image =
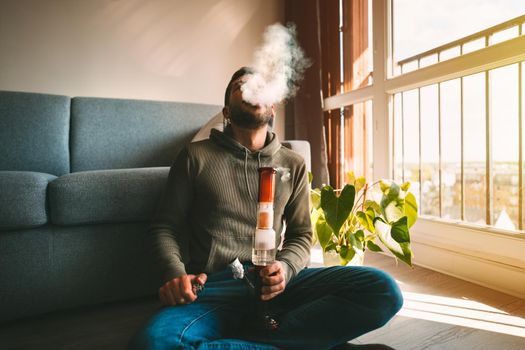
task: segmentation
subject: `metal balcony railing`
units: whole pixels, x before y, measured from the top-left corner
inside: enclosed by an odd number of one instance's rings
[[[421,61],[432,56],[437,56],[437,63],[443,62],[441,56],[443,52],[458,47],[459,56],[463,55],[465,45],[480,40],[485,40],[481,49],[492,46],[491,38],[496,34],[517,27],[517,33],[514,37],[522,36],[525,26],[525,14],[515,18],[462,38],[401,60],[397,64],[401,73],[406,73],[404,67],[417,64],[417,69],[421,68]],[[490,73],[491,69],[483,70],[485,83],[484,89],[485,95],[485,127],[486,133],[485,145],[486,149],[485,170],[485,215],[486,224],[490,226],[494,224],[493,207],[494,203],[493,192],[494,186],[493,182],[492,139],[492,128],[493,118],[491,108],[491,98]],[[518,132],[518,192],[519,200],[518,221],[515,229],[524,230],[523,212],[524,208],[523,175],[524,166],[523,151],[523,120],[524,116],[523,105],[524,61],[517,61],[518,87]],[[392,154],[395,164],[401,163],[404,178],[405,159],[404,154],[405,142],[404,137],[405,133],[403,124],[405,112],[405,106],[403,98],[404,92],[412,90],[414,88],[405,88],[397,91],[394,95],[400,94],[400,106],[398,110],[401,115],[396,117],[396,107],[392,108],[394,117],[392,121],[401,123],[401,142],[396,141],[395,131],[392,138]],[[465,133],[464,120],[464,87],[463,81],[465,75],[459,77],[460,85],[460,97],[461,139],[460,143],[461,151],[461,221],[465,221],[465,180],[464,137]],[[443,197],[442,172],[442,133],[441,90],[441,84],[445,81],[439,81],[430,85],[437,85],[438,127],[439,156],[439,217],[442,216]],[[419,131],[418,135],[419,153],[419,183],[421,187],[421,172],[422,167],[421,158],[421,123],[422,119],[421,112],[421,90],[423,86],[419,86],[414,90],[417,90],[417,103]],[[394,148],[396,144],[401,145],[402,159],[395,159]],[[422,191],[420,187],[420,202],[422,203]]]
[[[515,27],[519,30],[517,36],[523,35],[523,28],[525,25],[525,15],[523,15],[501,23],[486,29],[464,37],[426,51],[401,60],[397,62],[402,74],[403,72],[403,67],[414,62],[417,62],[417,68],[420,68],[422,60],[437,54],[437,63],[441,61],[441,53],[454,48],[459,48],[459,55],[463,54],[463,49],[466,44],[471,43],[480,39],[484,38],[484,47],[487,47],[491,45],[490,38],[495,34]]]

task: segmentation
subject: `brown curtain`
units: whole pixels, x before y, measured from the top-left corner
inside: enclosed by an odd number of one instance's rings
[[[296,98],[287,105],[286,128],[286,139],[296,138],[309,140],[312,148],[312,171],[314,175],[314,185],[319,186],[325,182],[339,189],[345,181],[345,171],[352,169],[359,175],[368,176],[367,141],[367,129],[372,126],[366,124],[366,113],[364,103],[345,107],[342,111],[338,109],[323,112],[321,99],[368,85],[370,74],[368,66],[368,0],[343,0],[343,22],[340,29],[340,15],[339,0],[286,0],[286,21],[295,23],[297,27],[298,40],[314,64],[307,70],[303,85]],[[343,47],[343,67],[341,67],[341,38]],[[345,159],[347,170],[342,159],[344,153]],[[344,135],[340,134],[344,125]]]
[[[320,1],[319,15],[322,61],[321,65],[322,75],[322,90],[324,98],[340,94],[341,93],[340,38],[339,0]],[[335,109],[324,112],[324,123],[326,131],[327,145],[327,162],[330,178],[330,184],[336,188],[340,188],[343,181],[343,173],[342,154],[344,141],[341,137],[341,113],[340,109]]]
[[[343,0],[343,20],[342,33],[344,72],[343,82],[344,86],[342,93],[366,86],[370,77],[368,47],[368,0]],[[372,175],[368,166],[369,161],[368,136],[368,130],[373,126],[368,124],[366,107],[364,103],[359,103],[354,105],[348,106],[344,109],[344,151],[347,169],[341,169],[340,172],[344,174],[348,170],[353,170],[356,175],[371,179]]]
[[[285,138],[290,139],[303,139],[309,141],[311,147],[313,182],[314,188],[329,183],[327,164],[327,156],[323,116],[321,101],[321,57],[320,42],[319,9],[318,0],[287,0],[285,10],[286,22],[291,22],[296,25],[298,39],[307,56],[312,60],[312,66],[306,71],[304,80],[300,89],[295,98],[287,103],[286,110]]]

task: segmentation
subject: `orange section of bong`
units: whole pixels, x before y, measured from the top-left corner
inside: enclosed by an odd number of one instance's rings
[[[275,258],[276,248],[276,234],[273,228],[274,208],[273,208],[275,184],[275,179],[276,169],[269,167],[264,167],[259,169],[259,194],[257,212],[257,221],[253,239],[252,260],[255,266],[265,266],[273,262]]]
[[[258,209],[257,228],[273,228],[273,207],[274,197],[275,179],[276,169],[269,167],[259,168],[259,190]]]

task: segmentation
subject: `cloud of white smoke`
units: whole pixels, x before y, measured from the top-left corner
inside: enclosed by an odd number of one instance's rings
[[[310,60],[306,58],[304,52],[298,43],[296,37],[295,26],[290,24],[286,27],[276,23],[266,28],[263,38],[263,44],[255,51],[252,67],[256,72],[248,76],[248,78],[241,88],[243,95],[243,99],[247,102],[254,105],[268,105],[278,103],[295,95],[298,89],[305,70],[311,65]]]

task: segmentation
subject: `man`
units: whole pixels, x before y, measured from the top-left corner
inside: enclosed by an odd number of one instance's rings
[[[165,307],[131,340],[131,349],[345,349],[349,348],[390,349],[379,345],[350,345],[347,341],[383,325],[400,309],[402,302],[400,291],[392,278],[382,271],[368,267],[305,268],[309,260],[312,232],[309,214],[309,188],[304,160],[294,152],[281,146],[275,134],[267,130],[275,115],[273,106],[251,105],[243,100],[241,86],[252,70],[241,67],[232,77],[226,89],[223,113],[227,123],[224,132],[212,130],[210,139],[190,144],[178,156],[170,172],[168,183],[150,231],[154,252],[164,283],[159,290],[159,299]],[[277,176],[274,203],[274,230],[280,233],[286,223],[282,249],[277,252],[276,261],[261,270],[262,286],[261,297],[279,320],[279,329],[272,331],[263,331],[251,328],[249,320],[254,316],[255,299],[244,281],[234,279],[226,265],[236,258],[250,268],[252,238],[256,223],[258,186],[259,182],[258,167],[271,167],[287,170],[287,176]],[[204,286],[199,294],[192,285]]]

